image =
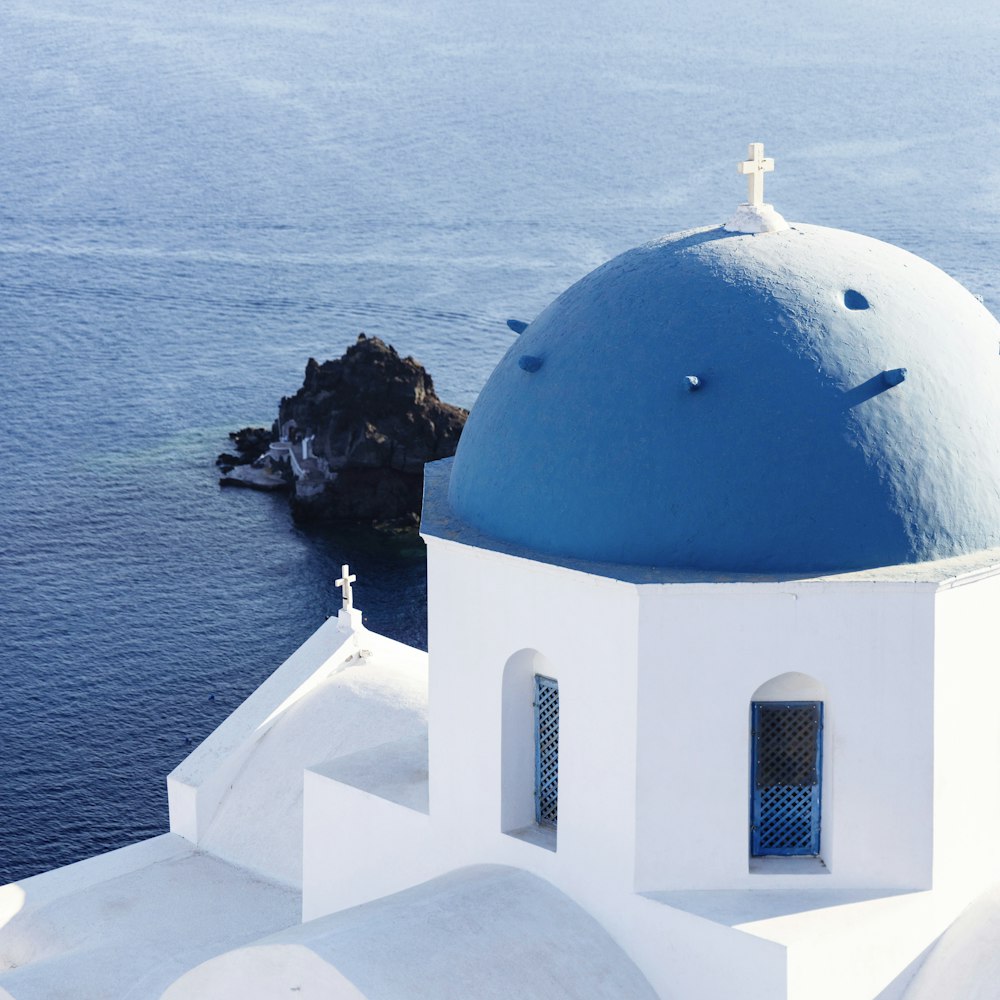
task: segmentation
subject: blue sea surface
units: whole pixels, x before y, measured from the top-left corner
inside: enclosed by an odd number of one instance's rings
[[[1000,309],[1000,7],[970,0],[949,4],[707,0],[531,3],[472,0],[212,0],[13,0],[0,10],[0,418],[4,434],[0,550],[0,883],[166,830],[165,775],[339,605],[334,581],[344,560],[357,572],[356,598],[371,628],[416,645],[426,644],[424,561],[419,542],[389,543],[363,532],[312,534],[294,526],[283,498],[219,489],[213,462],[233,428],[272,421],[278,399],[299,387],[307,357],[334,358],[364,329],[426,364],[443,399],[468,407],[512,338],[506,318],[530,319],[566,286],[615,253],[673,230],[724,221],[745,194],[734,165],[756,139],[778,160],[765,194],[787,218],[852,229],[894,242],[932,260]]]

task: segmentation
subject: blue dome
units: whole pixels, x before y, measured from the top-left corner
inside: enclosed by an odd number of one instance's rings
[[[624,253],[573,285],[532,322],[499,363],[472,410],[454,461],[448,500],[454,513],[489,536],[544,554],[619,563],[738,572],[825,572],[938,559],[1000,544],[1000,324],[971,294],[933,265],[896,247],[857,234],[798,224],[782,232],[744,236],[713,228],[676,234]]]

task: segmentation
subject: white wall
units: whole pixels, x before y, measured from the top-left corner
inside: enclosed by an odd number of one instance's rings
[[[390,893],[464,865],[491,862],[516,866],[547,878],[600,921],[665,997],[695,1000],[708,996],[805,1000],[822,996],[869,1000],[932,941],[994,872],[990,843],[1000,815],[1000,727],[994,721],[1000,674],[994,667],[1000,632],[992,609],[1000,603],[1000,580],[985,578],[940,590],[938,581],[808,580],[780,583],[684,583],[636,585],[430,537],[430,767],[429,816],[309,772],[307,779],[305,916],[312,917]],[[754,698],[824,701],[823,875],[750,874],[748,859],[750,702]],[[532,816],[533,738],[530,702],[536,672],[558,679],[561,705],[559,838],[554,851],[510,833]],[[758,915],[743,924],[702,915],[687,899],[713,897]],[[939,887],[967,878],[965,894]],[[766,920],[766,912],[781,898],[780,919]],[[880,909],[893,910],[883,928]]]
[[[426,814],[334,780],[312,769],[305,771],[303,866],[303,920],[308,920],[409,888],[449,870],[451,866],[432,840],[429,818]]]
[[[636,585],[428,537],[430,697],[429,706],[430,822],[436,851],[454,867],[486,861],[517,866],[546,878],[595,916],[641,968],[660,995],[686,1000],[739,995],[746,1000],[782,1000],[786,987],[785,948],[644,898],[633,892],[635,828],[638,596]],[[524,755],[508,752],[508,815],[504,818],[504,673],[506,665],[521,681],[539,671],[560,682],[560,766],[558,839],[555,851],[503,832],[528,809],[520,787],[527,772]],[[526,712],[514,720],[509,702],[507,736],[524,738]],[[527,684],[508,683],[507,698],[532,693]]]
[[[638,744],[638,834],[636,883],[639,890],[790,887],[839,888],[924,887],[930,885],[932,837],[933,585],[864,581],[836,582],[812,580],[783,583],[723,583],[648,585],[641,588]],[[807,674],[826,690],[821,853],[828,870],[811,876],[749,873],[749,708],[755,691],[771,678],[790,672]]]
[[[634,807],[635,653],[636,588],[610,580],[429,538],[428,563],[430,673],[429,708],[430,809],[434,824],[442,824],[460,841],[505,846],[513,812],[504,823],[502,762],[503,670],[514,655],[527,649],[559,683],[560,707],[559,837],[557,855],[538,859],[548,878],[553,867],[589,886],[604,869],[621,884],[631,870]],[[514,685],[529,701],[534,690],[530,685]]]
[[[940,590],[936,598],[935,733],[935,884],[971,885],[973,890],[1000,876],[997,847],[1000,830],[1000,576],[983,576]]]

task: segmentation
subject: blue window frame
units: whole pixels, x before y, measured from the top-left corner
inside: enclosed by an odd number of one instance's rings
[[[751,744],[751,856],[781,856],[818,855],[820,851],[823,702],[752,702]]]
[[[535,720],[535,783],[536,821],[541,825],[555,827],[557,823],[558,805],[559,694],[557,680],[535,674],[534,716]]]

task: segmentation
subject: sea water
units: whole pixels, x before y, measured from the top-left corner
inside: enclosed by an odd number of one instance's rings
[[[745,194],[734,165],[757,140],[778,160],[765,194],[787,218],[852,229],[897,243],[944,267],[997,310],[1000,197],[1000,14],[993,3],[623,0],[608,2],[441,0],[170,0],[10,0],[0,12],[0,514],[0,883],[166,830],[165,775],[339,605],[334,581],[344,560],[357,572],[356,597],[370,627],[416,645],[426,644],[424,560],[419,542],[387,543],[366,533],[314,534],[295,527],[283,498],[219,489],[213,461],[231,429],[273,420],[278,399],[299,387],[307,357],[337,357],[362,329],[426,364],[444,400],[468,406],[512,339],[506,318],[531,319],[559,291],[613,254],[672,230],[724,221]]]

